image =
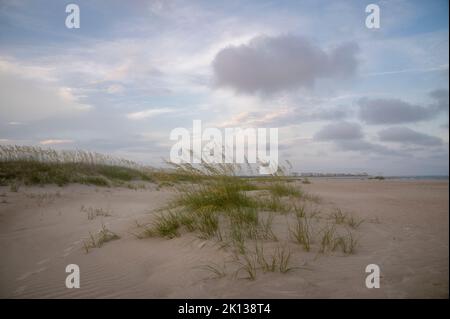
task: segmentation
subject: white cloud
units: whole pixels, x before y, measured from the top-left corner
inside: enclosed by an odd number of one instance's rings
[[[39,144],[44,145],[51,145],[66,144],[70,144],[74,142],[73,140],[63,139],[49,139],[47,140],[43,140],[39,142]]]
[[[129,119],[134,120],[140,120],[149,118],[157,116],[161,114],[169,113],[174,112],[174,110],[169,108],[157,108],[153,109],[150,109],[142,111],[130,113],[129,113],[125,116]]]
[[[32,79],[10,69],[0,69],[0,117],[7,122],[24,122],[54,117],[59,117],[81,112],[88,110],[90,106],[79,101],[70,88],[58,86],[54,83],[50,83],[45,80]],[[26,72],[32,73],[34,68],[32,68]]]
[[[113,84],[108,87],[106,91],[110,94],[120,94],[124,92],[124,87],[121,85],[117,84]]]
[[[43,81],[51,82],[55,82],[58,80],[54,75],[54,68],[47,66],[37,65],[18,60],[10,57],[0,56],[0,73],[5,73],[10,74],[13,76],[17,76],[22,78]]]

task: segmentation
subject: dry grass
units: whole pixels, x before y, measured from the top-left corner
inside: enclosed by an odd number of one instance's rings
[[[0,145],[0,185],[11,185],[11,191],[17,191],[20,185],[38,185],[55,184],[61,186],[72,183],[89,184],[106,187],[122,185],[134,189],[138,187],[131,183],[133,181],[158,182],[161,187],[175,183],[185,182],[197,182],[204,177],[185,171],[156,169],[140,165],[132,161],[98,153],[78,150],[61,151],[33,146]]]
[[[146,226],[138,225],[143,232],[134,236],[141,238],[158,236],[170,239],[188,233],[194,233],[200,238],[213,240],[233,255],[238,268],[234,276],[255,280],[259,272],[274,272],[285,273],[297,267],[291,266],[292,254],[316,251],[323,253],[341,252],[347,255],[355,253],[358,242],[352,232],[346,228],[344,233],[341,228],[346,227],[357,230],[363,221],[337,208],[326,218],[319,217],[320,211],[308,207],[321,203],[321,198],[307,193],[295,181],[286,177],[282,168],[272,176],[259,178],[241,176],[242,166],[229,164],[213,165],[203,163],[195,168],[192,164],[172,165],[171,169],[159,170],[143,167],[135,163],[94,153],[78,151],[56,151],[33,147],[1,146],[0,151],[0,184],[9,184],[11,191],[18,191],[21,184],[53,184],[82,183],[108,187],[120,185],[136,190],[147,187],[142,182],[157,182],[157,189],[168,188],[178,192],[174,199]],[[102,229],[84,242],[86,252],[93,248],[100,247],[105,243],[120,237],[102,225]],[[89,220],[98,216],[105,217],[110,216],[110,211],[99,208],[82,207],[81,211],[86,213]],[[203,267],[217,278],[226,276],[225,267],[213,264]],[[277,247],[268,250],[266,243],[276,243]],[[279,218],[288,221],[281,230]],[[274,228],[274,221],[280,228],[278,234]],[[303,179],[302,184],[308,184],[309,180]]]
[[[102,225],[102,229],[96,234],[89,233],[89,238],[87,241],[83,241],[83,246],[85,250],[86,254],[87,253],[93,248],[99,248],[104,244],[110,241],[119,239],[121,237],[117,235],[117,234],[106,228],[106,227],[103,223]]]

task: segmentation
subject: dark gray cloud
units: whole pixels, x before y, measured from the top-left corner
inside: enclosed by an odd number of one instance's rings
[[[306,38],[294,36],[283,36],[275,37],[262,36],[252,39],[248,44],[237,46],[230,46],[219,51],[213,62],[213,67],[216,85],[232,88],[239,92],[248,93],[269,93],[301,87],[311,87],[318,78],[338,78],[351,76],[356,71],[358,64],[357,58],[358,46],[354,43],[346,43],[339,46],[330,51],[326,51],[312,43]]]
[[[440,138],[419,132],[418,132],[406,127],[392,127],[381,131],[378,134],[381,141],[389,142],[393,142],[407,144],[429,146],[442,145],[443,143]]]
[[[397,156],[402,155],[397,151],[381,145],[364,140],[364,134],[361,127],[358,123],[340,122],[339,123],[329,124],[323,127],[320,131],[315,134],[314,138],[315,140],[332,142],[340,151],[352,151],[356,152],[377,154],[380,155]]]
[[[429,93],[430,97],[434,99],[435,103],[431,106],[437,111],[444,111],[444,112],[449,110],[449,91],[446,89],[439,89],[432,91]]]
[[[352,140],[357,140],[362,139],[364,135],[360,125],[356,123],[342,122],[337,123],[329,124],[323,127],[320,131],[315,134],[314,139],[318,140],[327,141]]]
[[[369,153],[381,155],[394,156],[402,156],[407,155],[403,152],[401,152],[389,148],[379,144],[369,142],[362,139],[355,139],[353,140],[343,140],[335,141],[335,145],[341,150],[346,151],[352,151],[364,153]]]
[[[373,99],[363,98],[358,101],[359,107],[359,118],[367,124],[393,124],[417,122],[429,119],[436,115],[436,111],[430,108],[411,104],[398,99]]]
[[[399,99],[375,99],[363,98],[358,101],[359,109],[359,118],[367,124],[395,124],[410,123],[428,120],[433,118],[444,112],[448,112],[449,108],[449,91],[446,89],[438,89],[430,92],[429,95],[433,101],[432,103],[426,106],[422,106],[408,103]]]
[[[335,107],[334,106],[328,107],[322,107],[304,116],[306,122],[307,121],[328,121],[328,120],[332,121],[343,120],[349,117],[351,113],[348,107],[340,105]]]

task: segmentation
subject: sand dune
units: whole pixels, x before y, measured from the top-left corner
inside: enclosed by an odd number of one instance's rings
[[[150,221],[156,209],[165,205],[175,194],[174,188],[167,187],[157,190],[156,186],[149,183],[146,189],[108,188],[81,185],[33,187],[21,187],[18,192],[11,192],[8,187],[0,187],[0,238],[0,297],[5,298],[246,298],[415,298],[448,298],[449,209],[448,181],[338,180],[314,179],[312,183],[301,187],[323,199],[317,208],[325,212],[337,206],[366,219],[358,231],[359,245],[355,254],[349,255],[332,254],[326,255],[301,250],[298,245],[288,242],[292,252],[292,264],[304,266],[286,273],[262,273],[253,281],[232,276],[235,269],[226,250],[213,241],[200,239],[192,232],[173,239],[155,238],[138,239],[134,234],[139,230],[139,226]],[[89,232],[97,232],[103,225],[119,235],[120,239],[108,242],[99,248],[91,248],[87,254],[82,245],[89,237]],[[373,262],[381,267],[381,289],[367,289],[365,285],[365,266]],[[65,285],[65,266],[71,263],[79,265],[81,272],[81,289],[67,289]],[[214,278],[203,266],[213,263],[230,267],[230,272],[224,278]],[[110,216],[95,216],[90,219],[82,208],[100,208]],[[275,222],[275,227],[286,222],[281,215]]]

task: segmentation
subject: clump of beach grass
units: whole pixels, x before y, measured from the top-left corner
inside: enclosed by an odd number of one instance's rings
[[[263,210],[274,212],[278,212],[283,214],[287,213],[291,211],[293,206],[287,203],[277,196],[269,196],[268,198],[266,197],[261,197],[259,203],[259,207]]]
[[[307,206],[303,205],[298,206],[294,205],[294,211],[296,215],[298,218],[302,218],[306,217],[306,207]]]
[[[218,279],[226,276],[226,268],[225,264],[220,265],[216,263],[208,263],[210,264],[203,265],[199,267],[199,268],[209,272],[212,273],[213,277],[212,278]]]
[[[364,219],[360,219],[356,217],[352,216],[348,216],[346,220],[347,225],[354,229],[360,228],[359,227],[364,221]]]
[[[253,255],[249,255],[245,254],[243,256],[243,260],[237,262],[239,263],[241,267],[236,271],[236,278],[241,271],[245,272],[247,276],[243,278],[247,279],[252,280],[252,281],[256,279],[257,271],[257,257]]]
[[[277,271],[281,273],[285,273],[293,269],[289,264],[291,256],[290,250],[284,246],[281,247],[279,246],[267,257],[263,247],[263,245],[256,245],[255,252],[256,260],[260,267],[264,272],[275,272]]]
[[[350,231],[347,231],[347,234],[336,237],[334,241],[333,251],[339,248],[340,248],[343,253],[348,254],[353,254],[355,251],[358,242]]]
[[[347,218],[347,214],[343,213],[343,211],[339,208],[335,208],[335,210],[330,214],[330,218],[333,219],[335,224],[341,224],[345,223],[345,222]]]
[[[240,273],[244,272],[246,275],[243,279],[254,280],[257,278],[258,269],[264,272],[273,272],[286,273],[295,268],[290,266],[291,252],[287,247],[278,247],[274,250],[270,254],[266,253],[262,245],[260,246],[257,245],[254,252],[242,254],[236,262],[240,267],[235,271],[235,276],[238,277]]]
[[[293,185],[286,183],[278,182],[274,182],[276,183],[271,183],[268,187],[269,192],[275,197],[282,197],[286,196],[297,197],[301,197],[302,193],[299,188],[298,188]]]
[[[273,230],[272,227],[274,217],[273,213],[269,213],[265,218],[261,216],[259,216],[260,234],[260,238],[265,240],[278,241],[278,239]]]
[[[321,232],[322,234],[320,250],[318,250],[322,253],[329,252],[333,252],[339,249],[345,254],[354,254],[358,242],[351,231],[347,230],[345,234],[340,234],[339,235],[334,223],[333,225],[326,225]]]
[[[312,234],[311,226],[306,216],[302,217],[297,216],[295,226],[289,230],[292,236],[298,244],[302,245],[302,246],[304,250],[309,252],[311,248]]]
[[[335,210],[329,215],[330,219],[334,220],[334,223],[337,224],[342,225],[340,224],[345,224],[354,229],[357,229],[364,221],[364,219],[361,219],[354,216],[348,213],[344,213],[340,208],[335,208]]]
[[[320,247],[319,251],[322,253],[326,253],[325,252],[333,249],[334,245],[336,228],[335,225],[331,225],[327,224],[321,231],[321,236]]]
[[[115,240],[120,239],[120,236],[110,230],[103,224],[102,223],[102,227],[100,231],[96,234],[89,233],[89,238],[87,241],[83,241],[83,246],[85,250],[87,254],[91,248],[99,248],[107,242]]]
[[[305,202],[319,203],[321,198],[306,193],[293,183],[287,183],[283,176],[264,177],[259,180],[253,180],[236,175],[234,169],[224,165],[213,166],[208,164],[195,168],[189,164],[176,166],[180,175],[191,175],[198,179],[203,178],[201,182],[178,187],[178,194],[160,214],[156,216],[150,226],[146,230],[146,235],[173,238],[179,236],[184,232],[196,233],[201,239],[214,239],[222,249],[230,249],[239,266],[236,276],[244,273],[246,279],[255,280],[259,270],[266,272],[276,272],[285,273],[294,268],[290,264],[292,251],[286,247],[268,251],[263,248],[263,242],[276,242],[280,240],[272,228],[274,216],[284,215],[288,223],[287,227],[289,238],[301,246],[303,251],[310,252],[313,248],[313,238],[319,237],[319,253],[341,251],[346,254],[354,253],[357,242],[351,232],[342,235],[336,227],[346,224],[356,229],[361,222],[355,218],[351,219],[341,209],[337,209],[328,217],[334,221],[316,234],[313,222],[320,223],[327,220],[319,218],[320,211],[316,209],[309,211]],[[218,277],[223,276],[223,272],[214,265],[208,270]],[[253,243],[255,250],[250,249]]]
[[[184,170],[155,169],[151,167],[144,166],[132,161],[99,153],[79,150],[64,150],[58,151],[53,149],[34,146],[0,145],[0,185],[39,185],[54,184],[62,186],[72,183],[88,184],[102,187],[123,186],[135,189],[135,187],[131,182],[135,181],[148,182],[157,182],[162,187],[184,182],[196,183],[205,180],[206,176],[199,174],[193,174],[193,170]]]
[[[4,145],[0,145],[0,183],[13,185],[16,183],[27,185],[36,185],[54,184],[61,186],[72,183],[90,184],[100,186],[107,186],[119,185],[133,180],[152,181],[153,177],[151,171],[131,161],[97,153],[78,150],[74,151],[60,151],[32,146]]]
[[[166,237],[170,239],[179,236],[179,228],[181,227],[180,216],[179,214],[175,212],[170,211],[167,213],[158,215],[153,222],[151,227],[145,229],[145,235],[152,237],[157,235],[162,237]]]

